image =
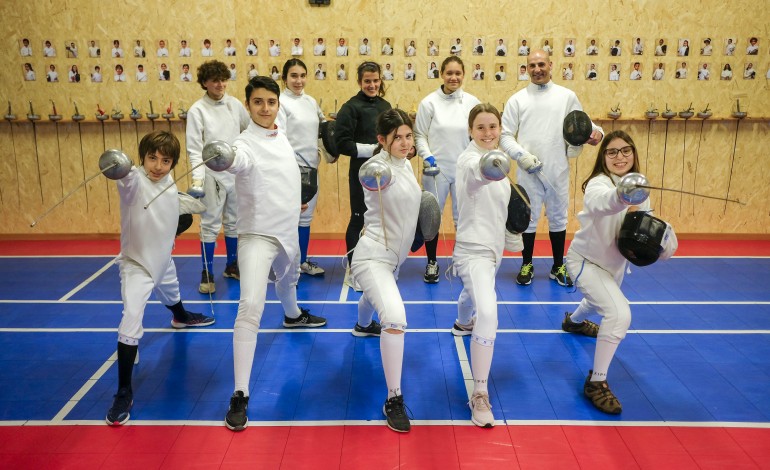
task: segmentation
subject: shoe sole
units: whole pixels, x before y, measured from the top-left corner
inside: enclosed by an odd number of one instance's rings
[[[179,323],[172,320],[171,322],[171,326],[177,329],[181,329],[189,327],[204,327],[209,326],[215,323],[215,321],[212,321],[207,323],[191,324]]]
[[[325,271],[315,272],[313,272],[302,270],[301,269],[301,273],[304,274],[312,276],[321,276],[325,274]]]
[[[458,330],[453,327],[451,330],[452,335],[456,337],[461,337],[468,336],[472,335],[472,331]]]
[[[224,274],[223,272],[223,277],[228,278],[234,279],[236,280],[240,280],[240,279],[239,275],[229,274],[225,272]]]
[[[516,281],[515,281],[517,285],[526,286],[530,285],[532,282],[531,278],[528,282],[524,283],[520,282],[517,278]]]
[[[313,328],[322,327],[326,325],[327,324],[326,322],[320,323],[307,323],[299,324],[289,323],[283,322],[283,326],[286,328]]]
[[[125,424],[130,418],[130,412],[123,421],[117,421],[113,422],[106,418],[105,419],[106,423],[111,426],[120,426]]]
[[[482,423],[476,420],[472,417],[471,419],[472,423],[478,427],[489,429],[494,427],[494,423]]]
[[[435,284],[439,283],[439,279],[432,280],[424,278],[424,282],[430,284]]]
[[[386,424],[388,428],[396,432],[402,433],[406,433],[410,432],[411,426],[407,429],[399,429],[391,425],[389,421],[387,421],[387,415],[385,411],[385,407],[383,405],[383,414],[386,418]]]
[[[226,418],[224,422],[226,427],[230,430],[235,432],[239,432],[245,430],[248,426],[248,418],[246,421],[243,426],[233,426],[228,423]]]
[[[353,330],[351,334],[356,337],[380,337],[381,335],[376,333],[362,332],[357,331]]]
[[[558,279],[556,275],[550,274],[549,273],[549,278],[552,280],[556,281],[560,286],[567,287],[572,287],[573,285],[571,282],[570,284],[564,283]]]

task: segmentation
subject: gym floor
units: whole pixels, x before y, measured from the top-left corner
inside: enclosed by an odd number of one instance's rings
[[[216,324],[205,329],[173,330],[169,311],[152,298],[146,310],[138,363],[134,370],[134,405],[128,425],[110,428],[103,420],[116,390],[115,346],[121,309],[116,241],[0,241],[0,468],[225,468],[244,463],[250,468],[439,469],[639,468],[662,469],[770,468],[770,241],[682,241],[674,259],[642,268],[632,266],[622,287],[632,305],[633,322],[609,370],[609,383],[624,407],[621,416],[608,416],[596,410],[582,394],[582,384],[592,363],[594,340],[561,332],[560,321],[580,301],[580,294],[549,281],[550,251],[546,241],[537,241],[534,284],[521,288],[513,280],[521,262],[517,255],[505,259],[498,275],[499,327],[489,389],[497,424],[492,430],[473,427],[467,405],[469,339],[450,335],[461,283],[444,277],[450,249],[440,250],[441,282],[430,286],[421,281],[426,259],[419,252],[402,266],[399,285],[406,304],[408,325],[402,389],[413,418],[411,433],[401,435],[386,428],[382,414],[385,388],[377,338],[352,337],[359,294],[344,286],[343,241],[311,241],[311,258],[327,271],[323,277],[302,276],[297,290],[301,305],[329,320],[325,328],[297,331],[282,328],[282,309],[270,287],[252,374],[248,429],[238,434],[222,425],[233,386],[232,331],[239,294],[239,282],[222,277],[223,247],[216,249],[217,292],[211,298],[197,292],[201,268],[197,241],[180,240],[174,254],[186,309],[216,315]]]

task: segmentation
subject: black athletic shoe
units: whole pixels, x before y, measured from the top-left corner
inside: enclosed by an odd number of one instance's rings
[[[214,317],[207,316],[199,313],[187,312],[187,318],[183,320],[179,320],[173,317],[171,321],[171,327],[179,329],[189,327],[203,327],[208,326],[214,323],[215,321]]]
[[[387,426],[391,429],[397,432],[409,432],[411,427],[409,418],[406,412],[406,407],[404,403],[403,396],[399,395],[391,398],[386,401],[383,407],[383,412],[387,419]]]
[[[424,278],[424,282],[433,284],[439,282],[439,266],[436,261],[429,261],[426,267]]]
[[[229,408],[225,420],[225,424],[227,428],[233,431],[243,431],[247,426],[248,421],[247,412],[249,397],[244,395],[244,392],[239,390],[234,393],[231,398]]]
[[[534,274],[534,270],[532,262],[522,265],[518,274],[516,278],[516,283],[520,285],[527,285],[531,284]]]
[[[133,404],[132,391],[128,388],[120,388],[116,395],[114,395],[114,401],[106,416],[106,420],[107,424],[114,426],[124,425],[130,419],[130,411]]]
[[[551,270],[549,276],[551,280],[555,280],[559,285],[567,287],[572,287],[573,283],[570,277],[567,272],[565,265],[562,265],[557,268]]]
[[[222,276],[228,278],[232,278],[240,281],[240,274],[238,265],[237,261],[227,264]]]
[[[315,316],[310,314],[308,309],[305,309],[300,307],[301,313],[299,317],[295,318],[291,318],[284,316],[283,326],[287,328],[295,328],[299,327],[310,328],[326,326],[326,318]]]
[[[367,337],[372,336],[379,337],[381,334],[381,325],[373,319],[370,324],[366,327],[362,327],[356,323],[354,328],[351,335],[358,337]]]

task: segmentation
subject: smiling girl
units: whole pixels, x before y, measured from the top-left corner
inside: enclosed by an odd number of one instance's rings
[[[485,178],[480,171],[481,157],[498,146],[501,129],[501,119],[499,111],[490,103],[477,104],[469,113],[468,126],[472,140],[457,160],[457,171],[456,175],[459,216],[453,257],[455,274],[462,280],[463,287],[458,300],[458,317],[451,332],[456,336],[470,335],[471,369],[474,381],[473,393],[469,402],[473,423],[481,427],[493,427],[494,423],[487,385],[493,355],[498,319],[495,277],[502,261],[511,187],[506,179],[494,181]]]

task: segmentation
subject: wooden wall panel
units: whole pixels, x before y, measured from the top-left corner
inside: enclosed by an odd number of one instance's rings
[[[249,64],[265,75],[272,66],[282,67],[294,36],[302,39],[309,70],[323,62],[329,74],[324,82],[309,78],[306,92],[318,99],[326,113],[335,111],[358,90],[354,79],[336,81],[335,72],[341,63],[351,72],[365,59],[391,63],[397,79],[387,83],[386,100],[408,111],[414,111],[421,99],[438,87],[441,81],[426,78],[429,62],[446,57],[451,39],[462,39],[467,74],[465,90],[500,107],[527,83],[516,80],[518,66],[526,60],[515,55],[516,46],[525,37],[534,48],[548,39],[554,47],[554,82],[575,90],[587,112],[607,129],[626,129],[639,146],[642,170],[653,184],[723,196],[746,198],[748,206],[738,207],[691,196],[657,192],[651,197],[660,215],[677,224],[678,233],[732,232],[761,235],[770,234],[770,208],[765,174],[756,170],[768,164],[770,85],[764,77],[770,67],[770,44],[765,15],[757,14],[755,1],[679,3],[621,2],[600,5],[588,0],[576,0],[568,6],[582,15],[565,15],[563,1],[527,1],[489,16],[478,2],[455,2],[450,9],[438,2],[333,0],[330,7],[313,7],[305,0],[278,2],[224,0],[213,13],[209,5],[177,0],[154,4],[132,0],[110,4],[89,0],[23,2],[14,0],[0,4],[0,23],[6,32],[1,48],[5,66],[0,71],[0,96],[20,119],[1,128],[0,143],[12,150],[0,163],[2,235],[33,233],[81,233],[116,234],[119,230],[118,202],[114,183],[100,176],[50,215],[51,220],[31,230],[27,223],[98,168],[98,157],[106,148],[120,147],[135,159],[139,138],[153,129],[170,129],[184,145],[184,122],[178,119],[134,122],[127,118],[131,108],[161,113],[170,106],[176,115],[202,95],[199,85],[180,81],[181,65],[189,62],[192,72],[201,63],[200,42],[208,37],[215,46],[215,58],[237,65],[238,78],[229,85],[229,93],[242,100]],[[322,193],[313,226],[314,234],[343,234],[348,220],[347,163],[344,158],[337,164],[320,167]],[[581,183],[592,167],[596,149],[588,148],[571,165],[570,232],[578,228],[574,215],[582,207]],[[697,111],[709,106],[715,114],[711,120],[643,120],[646,108],[682,110],[692,105]],[[37,122],[37,138],[25,118],[30,100],[45,122],[50,109],[54,99],[65,123]],[[481,37],[488,51],[503,37],[510,53],[505,57],[469,54],[474,39]],[[94,121],[97,104],[109,113],[119,109],[127,116],[121,123]],[[338,37],[348,39],[350,56],[336,58],[332,49]],[[676,42],[684,37],[690,39],[691,53],[687,59],[675,56]],[[120,60],[107,57],[113,39],[119,39],[128,56]],[[87,57],[87,42],[90,38],[99,41],[104,56],[97,59]],[[317,37],[325,38],[330,55],[313,57],[312,46]],[[745,49],[749,36],[759,36],[760,55],[747,57]],[[669,44],[669,55],[655,58],[651,50],[659,37]],[[729,117],[738,99],[750,118],[739,123]],[[721,50],[727,36],[737,39],[737,54],[727,58]],[[42,42],[48,38],[57,48],[57,58],[42,58]],[[18,53],[21,38],[29,38],[35,54],[23,59]],[[159,38],[168,42],[170,57],[160,59],[153,55]],[[367,36],[374,52],[370,57],[359,56],[356,45]],[[696,69],[705,61],[713,73],[709,81],[697,81]],[[129,82],[116,84],[111,79],[118,62],[124,67]],[[64,41],[76,41],[80,50],[79,58],[66,58]],[[60,73],[60,83],[45,83],[45,71],[53,63]],[[623,41],[623,55],[612,58],[607,50],[615,37]],[[38,75],[36,82],[23,81],[23,63],[30,62]],[[81,83],[66,83],[67,69],[76,64],[81,72]],[[709,58],[698,55],[705,37],[711,37],[715,52]],[[75,101],[88,120],[78,125],[69,121]],[[716,79],[725,62],[732,66],[735,78],[730,82]],[[588,38],[596,38],[601,50],[597,57],[584,54]],[[186,38],[194,52],[191,58],[178,57],[179,41]],[[282,45],[281,57],[268,57],[267,42],[272,38]],[[232,39],[238,51],[235,57],[223,57],[222,49],[226,38]],[[379,52],[384,37],[391,37],[395,55],[384,57]],[[416,40],[417,56],[405,58],[402,47],[407,39]],[[689,78],[677,81],[672,75],[684,59],[688,64]],[[641,57],[630,54],[634,37],[642,38],[646,51]],[[248,38],[256,38],[260,52],[253,58],[244,53]],[[575,38],[576,57],[564,58],[563,46],[568,38]],[[650,80],[657,63],[664,63],[667,77],[661,82]],[[132,46],[137,38],[145,43],[146,57],[132,57]],[[607,81],[610,63],[620,64],[621,81]],[[411,62],[418,73],[416,81],[403,81],[403,70]],[[139,83],[133,78],[138,64],[144,65],[150,81]],[[641,62],[643,80],[628,80],[634,61]],[[624,116],[618,121],[607,120],[606,111],[619,104]],[[752,61],[759,75],[753,80],[742,79],[742,71]],[[89,76],[95,65],[101,66],[105,83],[92,83]],[[471,80],[470,71],[477,63],[486,73],[485,80]],[[506,67],[507,81],[494,81],[492,72],[502,64]],[[426,55],[430,38],[442,49],[437,59]],[[161,61],[171,72],[170,82],[157,81]],[[585,73],[592,62],[600,73],[597,81],[585,80]],[[575,79],[564,81],[560,71],[572,62]],[[175,176],[189,170],[184,149]],[[444,212],[444,228],[452,234],[451,216]],[[191,181],[187,175],[177,185],[184,191]]]

